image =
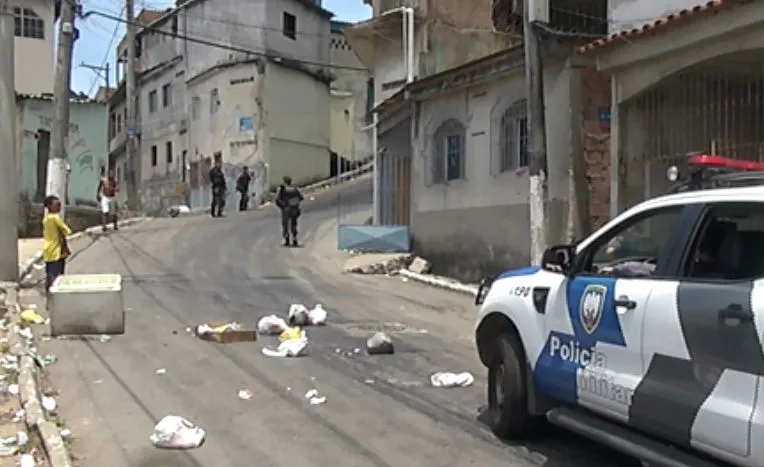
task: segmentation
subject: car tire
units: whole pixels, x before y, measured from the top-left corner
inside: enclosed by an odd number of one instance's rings
[[[520,340],[512,335],[500,335],[497,341],[497,356],[489,368],[488,381],[488,400],[489,422],[492,432],[501,439],[513,439],[528,436],[532,418],[528,412],[527,399],[527,374],[524,353]]]

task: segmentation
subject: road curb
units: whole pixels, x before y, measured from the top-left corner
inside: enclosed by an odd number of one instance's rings
[[[396,272],[396,274],[421,283],[432,286],[456,292],[473,297],[477,296],[478,287],[474,285],[466,284],[461,283],[452,279],[436,276],[416,273],[405,269],[401,269]]]
[[[40,250],[35,253],[32,257],[22,263],[19,268],[19,281],[23,281],[31,272],[34,265],[39,264],[42,260],[42,251]],[[72,241],[90,234],[98,232],[101,228],[100,226],[94,226],[73,234],[67,238],[68,241]],[[146,217],[138,217],[127,219],[118,222],[118,227],[125,227],[149,221],[152,218]]]
[[[41,402],[41,393],[38,380],[38,368],[32,353],[33,341],[22,338],[18,333],[12,332],[8,338],[8,344],[12,353],[19,357],[19,368],[18,379],[20,404],[24,412],[24,422],[29,433],[35,433],[39,436],[51,467],[73,467],[70,454],[56,424],[46,419]],[[18,298],[18,284],[5,284],[1,286],[6,292],[6,305],[10,315],[11,328],[15,329],[23,324],[20,320],[21,308]]]

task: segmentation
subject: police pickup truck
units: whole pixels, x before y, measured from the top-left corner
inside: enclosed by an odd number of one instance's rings
[[[475,332],[478,355],[488,370],[489,419],[493,432],[503,438],[524,437],[542,418],[655,466],[764,466],[764,185],[764,165],[745,167],[736,174],[747,182],[735,185],[734,171],[721,170],[692,187],[635,205],[577,244],[548,248],[541,266],[508,271],[481,283],[476,301],[480,307]],[[613,239],[631,236],[648,239],[636,254],[613,248]],[[705,164],[716,167],[734,166],[733,161],[705,156]],[[639,274],[620,274],[625,264],[640,264]],[[727,180],[714,185],[715,177]]]

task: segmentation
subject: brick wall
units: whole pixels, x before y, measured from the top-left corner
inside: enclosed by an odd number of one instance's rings
[[[611,103],[611,84],[610,74],[586,68],[583,72],[584,101],[583,106],[584,156],[587,163],[587,177],[589,188],[589,200],[590,216],[593,228],[598,228],[610,219],[610,129],[608,125],[601,121],[600,114],[603,109],[610,109]]]

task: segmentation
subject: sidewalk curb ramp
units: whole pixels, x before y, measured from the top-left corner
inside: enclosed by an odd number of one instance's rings
[[[39,264],[42,260],[42,250],[36,252],[33,256],[22,263],[19,267],[18,281],[23,281],[31,272],[34,265]],[[66,239],[70,242],[98,232],[100,231],[101,226],[94,226],[79,232],[74,233]],[[152,218],[146,217],[138,217],[127,219],[117,222],[119,227],[125,227],[149,221]]]
[[[11,332],[8,337],[8,342],[10,353],[19,357],[19,368],[18,379],[20,404],[24,412],[24,420],[28,433],[35,434],[40,438],[42,445],[51,467],[73,467],[71,457],[57,425],[46,417],[42,407],[38,368],[30,350],[34,343],[23,338],[17,332]],[[23,326],[20,320],[21,308],[19,303],[18,284],[2,283],[0,287],[7,293],[5,297],[9,320],[12,327]]]

